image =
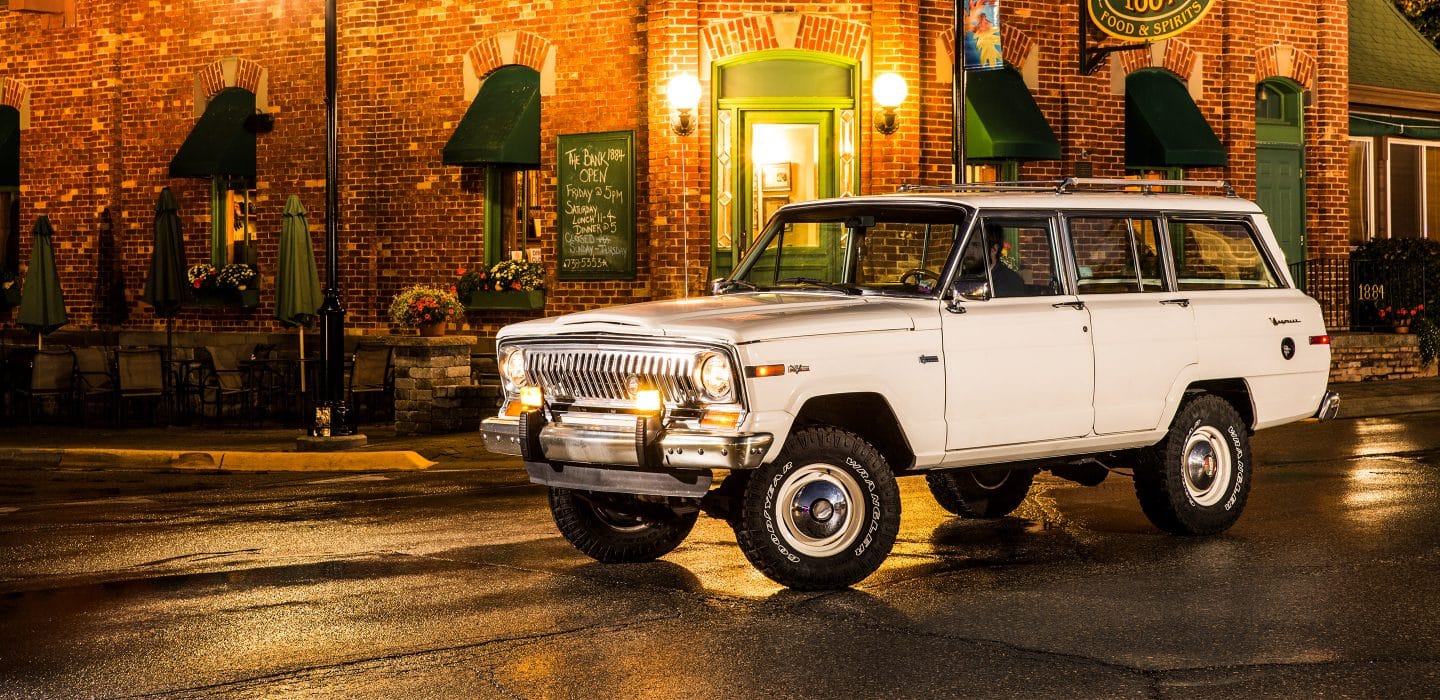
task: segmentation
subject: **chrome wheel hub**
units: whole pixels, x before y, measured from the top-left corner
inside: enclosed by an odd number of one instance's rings
[[[1210,426],[1202,426],[1192,433],[1186,444],[1182,465],[1183,479],[1187,494],[1200,506],[1213,506],[1222,500],[1230,484],[1232,467],[1231,455],[1222,433]]]
[[[801,466],[781,485],[774,504],[776,519],[786,543],[799,553],[814,557],[828,557],[845,550],[853,544],[859,533],[862,522],[863,492],[858,482],[847,472],[826,463]]]

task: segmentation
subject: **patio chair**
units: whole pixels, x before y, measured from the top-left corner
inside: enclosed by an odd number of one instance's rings
[[[17,387],[17,394],[25,398],[27,423],[33,423],[36,402],[54,399],[58,407],[73,409],[75,358],[69,350],[45,349],[36,352],[30,364],[30,381]]]
[[[116,353],[115,397],[116,425],[123,427],[127,402],[139,402],[153,406],[152,419],[159,420],[162,416],[168,420],[168,408],[170,393],[162,358],[162,351],[158,348],[120,348]]]
[[[378,411],[381,416],[388,419],[392,416],[393,406],[394,376],[392,361],[392,347],[383,345],[363,344],[356,347],[351,365],[346,391],[347,401],[357,424],[362,418],[361,399],[372,414]]]
[[[231,346],[205,346],[210,359],[210,364],[201,383],[200,396],[202,416],[210,415],[206,407],[213,409],[213,417],[216,422],[223,422],[227,405],[236,405],[238,417],[253,424],[255,420],[255,405],[256,389],[250,380],[249,372],[239,364],[242,358],[249,360],[251,349]]]
[[[75,382],[76,408],[82,423],[87,422],[89,415],[88,407],[97,401],[103,405],[101,415],[109,415],[113,410],[116,386],[111,354],[107,349],[99,347],[78,347],[73,350],[75,361]]]

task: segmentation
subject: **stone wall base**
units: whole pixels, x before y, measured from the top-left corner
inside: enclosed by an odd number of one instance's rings
[[[1437,368],[1434,362],[1424,367],[1420,361],[1418,336],[1411,334],[1375,333],[1340,333],[1332,335],[1332,361],[1330,379],[1332,383],[1437,377]]]

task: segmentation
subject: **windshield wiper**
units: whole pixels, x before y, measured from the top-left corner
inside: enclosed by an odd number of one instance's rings
[[[738,287],[748,291],[758,291],[758,286],[747,281],[736,279],[728,279],[718,283],[715,288],[715,293],[722,294]]]
[[[861,295],[863,291],[854,286],[840,283],[833,283],[815,278],[805,277],[789,277],[783,279],[777,280],[776,284],[797,283],[818,286],[834,291],[840,292],[849,295]]]

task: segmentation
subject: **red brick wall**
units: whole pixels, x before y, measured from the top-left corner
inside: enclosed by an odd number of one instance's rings
[[[496,35],[517,31],[519,62],[535,65],[549,46],[556,56],[555,94],[543,97],[539,220],[550,285],[546,315],[632,301],[700,294],[709,269],[711,98],[705,45],[735,51],[769,47],[768,19],[775,10],[805,15],[798,43],[842,54],[869,50],[857,112],[862,193],[889,191],[903,182],[948,182],[950,175],[950,85],[935,79],[936,59],[949,60],[940,38],[951,27],[949,0],[768,3],[695,0],[604,0],[592,1],[462,0],[445,4],[391,0],[346,0],[341,6],[341,282],[352,331],[385,333],[388,298],[410,282],[449,282],[456,266],[483,260],[483,170],[441,165],[440,151],[466,109],[462,62],[472,60],[483,73],[499,64]],[[209,239],[208,182],[168,179],[168,162],[192,126],[195,75],[218,60],[236,55],[268,71],[269,105],[277,111],[275,130],[257,140],[261,271],[273,279],[281,208],[290,193],[306,203],[323,275],[324,201],[323,0],[176,2],[158,14],[142,0],[79,4],[75,26],[63,27],[46,17],[0,10],[0,73],[31,88],[31,124],[22,136],[23,228],[45,213],[57,229],[57,253],[74,327],[97,327],[100,212],[110,209],[131,310],[127,330],[162,327],[139,299],[149,258],[153,204],[160,187],[170,185],[181,203],[190,262],[205,259]],[[1308,233],[1311,256],[1346,250],[1346,14],[1342,3],[1283,0],[1248,4],[1220,3],[1165,56],[1162,64],[1182,72],[1197,56],[1204,90],[1199,105],[1230,153],[1228,167],[1193,170],[1191,176],[1228,178],[1248,197],[1254,194],[1254,84],[1276,65],[1273,46],[1289,45],[1309,61],[1293,76],[1314,86],[1306,117]],[[635,131],[637,280],[563,283],[554,279],[555,139],[560,133]],[[1069,175],[1081,150],[1089,152],[1097,177],[1123,174],[1123,96],[1112,94],[1109,63],[1093,76],[1077,74],[1074,3],[1006,0],[1001,11],[1012,61],[1023,54],[1012,41],[1022,35],[1039,48],[1039,84],[1034,96],[1062,141],[1063,161],[1024,164],[1023,179]],[[179,318],[178,330],[273,330],[273,286],[267,281],[260,311],[189,310]],[[696,134],[681,138],[670,132],[666,85],[679,71],[698,75],[703,89]],[[903,75],[910,87],[895,135],[875,132],[869,77],[890,70]],[[468,325],[487,333],[527,315],[516,312],[471,312]]]

